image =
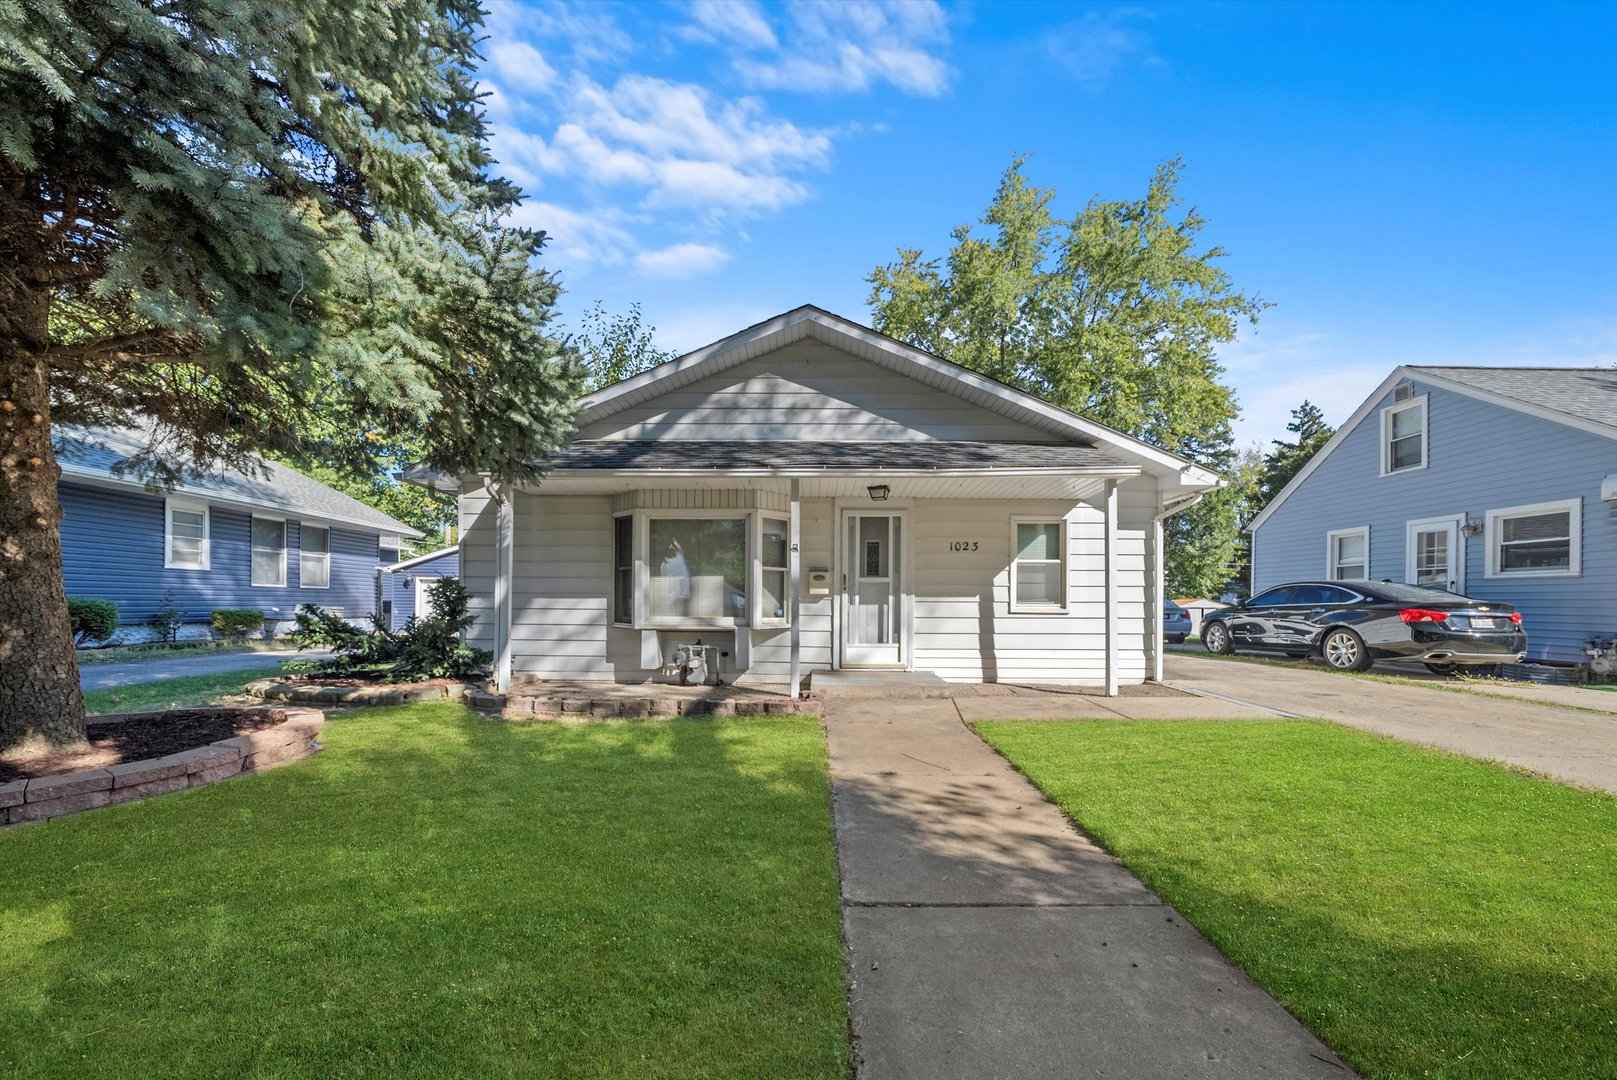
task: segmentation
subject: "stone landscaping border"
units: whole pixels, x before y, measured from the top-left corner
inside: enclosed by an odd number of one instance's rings
[[[456,682],[429,685],[403,684],[364,686],[323,685],[315,683],[291,682],[270,678],[246,683],[245,692],[265,700],[299,702],[316,704],[365,706],[415,704],[448,701],[463,702],[468,689],[467,684]]]
[[[44,820],[94,808],[139,800],[173,791],[209,784],[248,772],[307,756],[320,749],[315,737],[326,720],[322,710],[305,708],[257,708],[242,709],[243,713],[267,711],[284,714],[285,719],[276,726],[214,742],[207,745],[158,758],[0,784],[0,826]],[[219,708],[201,710],[177,710],[97,716],[96,721],[143,719],[186,712],[219,713]]]
[[[540,696],[529,693],[507,696],[476,693],[469,695],[468,701],[474,708],[496,714],[506,721],[578,720],[612,718],[637,719],[680,716],[705,717],[821,715],[823,708],[821,701],[806,698],[795,701],[784,699],[683,697],[652,693],[642,695],[586,697],[581,695]]]

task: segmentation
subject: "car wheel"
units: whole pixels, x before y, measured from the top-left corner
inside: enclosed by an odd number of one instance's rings
[[[1354,631],[1338,628],[1327,633],[1321,642],[1321,653],[1326,663],[1335,670],[1358,672],[1368,669],[1373,661],[1361,638]]]
[[[1423,666],[1432,673],[1443,676],[1447,676],[1454,675],[1459,669],[1459,665],[1451,663],[1424,662]]]
[[[1221,624],[1214,624],[1205,628],[1203,634],[1203,643],[1208,652],[1223,655],[1232,655],[1235,651],[1232,638],[1227,628]]]

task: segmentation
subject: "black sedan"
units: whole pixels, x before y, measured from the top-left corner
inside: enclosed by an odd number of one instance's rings
[[[1231,654],[1240,649],[1278,650],[1295,657],[1318,655],[1334,669],[1363,672],[1377,659],[1407,659],[1421,661],[1431,670],[1444,675],[1464,668],[1521,662],[1528,645],[1520,613],[1510,605],[1480,601],[1454,593],[1392,582],[1348,581],[1310,581],[1282,585],[1260,593],[1239,606],[1210,613],[1203,622],[1202,641],[1210,653]]]

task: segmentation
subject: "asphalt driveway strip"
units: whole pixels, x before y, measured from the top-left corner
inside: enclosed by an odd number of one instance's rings
[[[1333,1053],[1115,859],[1081,834],[1053,804],[965,726],[966,710],[1008,714],[1004,700],[832,697],[827,712],[857,1075],[872,1080],[1082,1077],[1352,1077]],[[1224,703],[1192,697],[1127,701],[1079,696],[1019,697],[1010,711],[1081,718],[1154,700],[1153,710],[1203,715]]]

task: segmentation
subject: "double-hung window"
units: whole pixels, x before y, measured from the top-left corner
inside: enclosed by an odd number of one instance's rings
[[[1491,511],[1487,512],[1488,558],[1487,577],[1575,576],[1581,573],[1581,500],[1574,499]]]
[[[1423,468],[1427,462],[1427,398],[1423,395],[1384,409],[1381,413],[1382,454],[1381,471],[1383,475]]]
[[[206,504],[196,504],[170,499],[165,504],[165,568],[192,570],[209,570],[211,565],[210,534],[210,513]]]
[[[768,625],[784,625],[789,619],[788,571],[789,523],[783,519],[763,517],[761,522],[760,543],[761,584],[759,614],[760,623]]]
[[[1327,577],[1337,580],[1363,580],[1368,578],[1369,530],[1367,526],[1353,529],[1333,531],[1327,534]]]
[[[284,586],[286,582],[287,559],[286,522],[280,519],[262,518],[254,516],[251,522],[251,560],[250,581],[253,586]]]
[[[1066,608],[1066,527],[1064,521],[1040,521],[1013,519],[1013,555],[1010,572],[1010,610],[1015,613],[1063,612]]]
[[[330,587],[330,528],[304,524],[300,528],[299,587],[325,589]]]

